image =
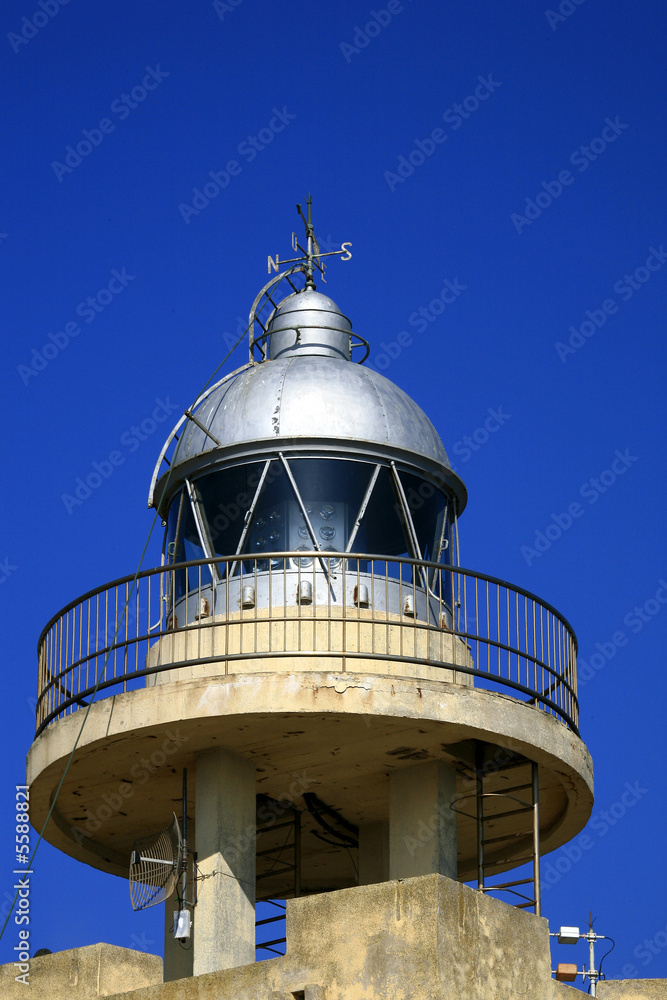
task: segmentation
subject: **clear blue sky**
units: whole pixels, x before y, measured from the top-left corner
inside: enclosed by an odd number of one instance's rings
[[[140,441],[131,428],[151,416],[157,398],[183,410],[219,363],[266,275],[267,254],[289,255],[296,203],[313,191],[315,228],[323,242],[353,242],[353,260],[331,264],[327,290],[372,345],[372,362],[416,399],[432,418],[471,496],[461,524],[462,564],[524,586],[552,603],[573,622],[590,679],[581,689],[581,731],[596,763],[596,803],[588,850],[546,857],[563,871],[543,899],[551,925],[583,923],[592,908],[597,929],[618,941],[605,969],[608,975],[667,976],[665,884],[665,648],[667,606],[654,597],[667,576],[664,522],[664,339],[667,274],[665,199],[665,8],[654,0],[564,3],[510,2],[266,3],[107,2],[5,0],[0,17],[4,144],[0,249],[5,323],[2,399],[5,410],[2,570],[5,732],[0,822],[5,854],[0,870],[0,895],[12,886],[13,786],[22,782],[33,729],[37,637],[48,618],[77,594],[134,571],[151,521],[145,502],[151,472],[170,421]],[[132,914],[125,883],[74,863],[44,844],[33,881],[32,944],[54,950],[99,941],[161,949],[161,913]],[[84,503],[70,506],[62,498],[116,449],[124,460]],[[534,540],[574,503],[580,512],[570,525],[539,554]],[[507,415],[494,433],[483,431],[489,408]],[[439,316],[429,309],[447,282],[449,302]],[[12,932],[0,943],[0,961],[11,960]],[[582,947],[563,951],[560,960],[583,960]],[[634,805],[622,805],[628,784],[636,790]],[[246,360],[241,348],[228,368]]]

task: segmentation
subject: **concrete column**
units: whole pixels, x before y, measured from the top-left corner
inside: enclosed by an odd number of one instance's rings
[[[456,774],[454,768],[442,762],[430,762],[400,769],[390,776],[389,871],[391,879],[404,878],[437,873],[457,879],[456,815],[449,806],[456,792]]]
[[[364,825],[359,828],[359,885],[369,885],[389,881],[389,821],[378,821]]]
[[[196,847],[201,875],[217,871],[222,873],[198,882],[198,899],[194,945],[193,975],[197,975],[255,962],[256,775],[254,765],[222,749],[204,753],[197,758],[196,781]]]

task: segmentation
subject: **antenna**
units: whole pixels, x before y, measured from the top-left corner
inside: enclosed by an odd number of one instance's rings
[[[187,901],[188,856],[187,841],[187,769],[183,769],[182,817],[182,833],[175,812],[169,827],[134,842],[130,858],[129,883],[132,907],[135,911],[142,910],[162,902],[171,896],[178,884],[179,876],[182,880],[178,909],[174,913],[174,937],[183,940],[190,936],[191,922],[191,912],[183,908]],[[195,878],[195,896],[188,904],[194,907],[196,903],[196,882]],[[196,865],[196,854],[192,860]]]
[[[556,980],[560,982],[574,982],[578,976],[582,975],[582,981],[589,980],[589,995],[597,996],[597,981],[605,978],[602,973],[602,962],[613,949],[615,945],[614,939],[607,935],[597,934],[593,930],[592,910],[589,914],[589,929],[587,933],[580,933],[579,927],[562,927],[556,932],[550,932],[550,936],[558,939],[559,944],[576,944],[580,940],[587,940],[589,947],[589,966],[587,970],[584,964],[580,970],[576,964],[564,963],[559,963],[555,971]],[[612,946],[605,954],[600,961],[599,968],[596,968],[595,955],[595,942],[599,940],[608,940],[612,941]]]
[[[142,910],[165,900],[171,895],[176,885],[183,866],[183,842],[177,818],[173,813],[173,819],[170,825],[161,831],[135,841],[130,858],[129,883],[132,906],[135,911]]]

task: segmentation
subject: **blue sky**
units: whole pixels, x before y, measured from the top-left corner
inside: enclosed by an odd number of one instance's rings
[[[145,502],[152,468],[166,433],[224,357],[266,276],[267,254],[290,256],[290,234],[298,225],[294,205],[312,191],[315,228],[322,243],[352,242],[352,261],[331,263],[326,289],[371,345],[371,363],[413,396],[431,416],[470,495],[460,527],[463,564],[527,588],[553,604],[573,623],[590,678],[581,688],[581,731],[596,764],[596,803],[589,841],[543,896],[550,924],[583,924],[590,909],[618,945],[604,966],[608,976],[667,977],[667,910],[664,905],[665,640],[667,608],[656,596],[667,576],[664,523],[664,338],[667,244],[665,209],[665,10],[656,2],[519,3],[394,1],[278,5],[246,0],[224,3],[72,2],[5,0],[0,38],[4,141],[0,250],[5,305],[3,546],[0,552],[5,650],[5,781],[0,810],[5,855],[1,893],[11,887],[14,785],[22,782],[33,729],[37,637],[50,616],[76,595],[135,570],[152,519]],[[56,950],[100,940],[159,950],[161,915],[131,913],[125,883],[74,863],[43,844],[33,880],[32,944]],[[115,450],[122,455],[112,474],[79,505],[62,499]],[[153,432],[134,433],[161,403],[170,414]],[[559,519],[563,529],[540,553],[535,540]],[[497,431],[483,430],[490,409],[505,414]],[[0,941],[0,961],[10,961],[13,934]],[[562,950],[561,961],[584,960],[582,948]],[[628,784],[637,791],[633,805],[620,807]],[[241,347],[226,367],[246,360]],[[146,562],[160,560],[156,540]]]

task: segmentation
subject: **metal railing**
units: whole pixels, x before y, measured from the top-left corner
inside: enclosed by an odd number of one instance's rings
[[[48,622],[38,642],[37,734],[58,718],[88,704],[95,694],[115,694],[170,679],[168,671],[209,663],[212,674],[243,672],[243,660],[266,660],[287,655],[322,664],[330,657],[332,670],[359,670],[371,660],[387,660],[444,669],[443,678],[511,695],[557,717],[578,735],[578,705],[576,689],[576,637],[568,622],[554,608],[526,590],[471,570],[411,559],[358,554],[343,557],[298,551],[187,562],[144,571],[98,588],[71,602]]]

